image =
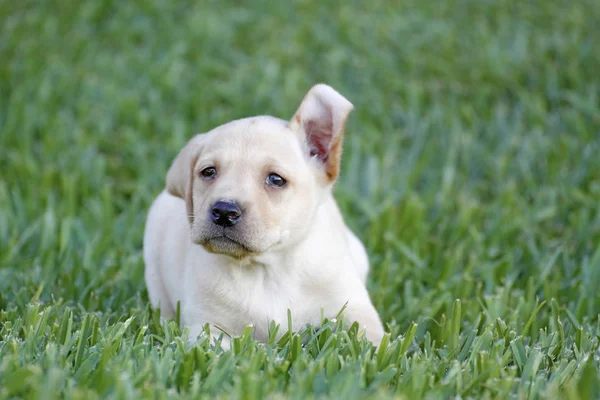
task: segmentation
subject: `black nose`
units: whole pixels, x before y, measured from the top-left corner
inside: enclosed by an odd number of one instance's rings
[[[228,227],[232,226],[238,222],[241,218],[242,211],[241,210],[235,201],[230,201],[220,200],[215,202],[212,209],[211,217],[212,221],[216,224],[224,227]]]

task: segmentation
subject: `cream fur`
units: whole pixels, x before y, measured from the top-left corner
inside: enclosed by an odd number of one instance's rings
[[[287,324],[287,309],[291,310],[294,330],[308,323],[318,324],[322,314],[332,319],[347,302],[345,316],[350,321],[358,321],[369,340],[378,345],[383,335],[383,327],[367,292],[365,284],[369,266],[364,246],[346,226],[331,192],[332,185],[338,173],[344,124],[353,106],[330,86],[318,85],[311,89],[289,123],[272,117],[255,117],[231,122],[192,139],[176,159],[167,177],[167,189],[160,194],[149,210],[144,239],[145,278],[152,306],[160,307],[164,317],[173,317],[177,302],[181,302],[182,324],[189,327],[192,341],[200,334],[205,323],[212,324],[232,336],[239,335],[246,326],[253,325],[256,340],[265,341],[268,337],[268,323],[273,320],[285,328]],[[234,200],[244,209],[241,222],[230,228],[215,227],[208,216],[213,203],[221,199]],[[286,186],[276,188],[265,184],[265,176],[275,172],[288,180]],[[214,179],[203,178],[200,172],[208,166],[216,167],[217,174]],[[211,327],[211,333],[218,337],[220,330]]]

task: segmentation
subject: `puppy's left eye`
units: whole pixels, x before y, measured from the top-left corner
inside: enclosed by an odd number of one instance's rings
[[[217,173],[216,168],[212,167],[207,167],[200,172],[201,176],[207,179],[211,179],[215,177]]]
[[[273,186],[277,187],[281,187],[285,185],[286,184],[286,180],[279,175],[274,173],[272,173],[267,176],[266,181],[267,184]]]

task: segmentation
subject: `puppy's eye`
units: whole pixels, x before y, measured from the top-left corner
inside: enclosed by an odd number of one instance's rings
[[[267,184],[273,186],[277,187],[281,187],[285,185],[286,184],[286,180],[279,175],[274,173],[272,173],[267,176],[266,181]]]
[[[200,172],[200,173],[202,177],[210,179],[215,177],[217,172],[215,167],[208,167],[204,169]]]

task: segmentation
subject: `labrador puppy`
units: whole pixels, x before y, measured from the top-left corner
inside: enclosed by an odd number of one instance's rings
[[[144,235],[145,280],[152,305],[160,308],[164,317],[172,317],[180,301],[182,324],[189,327],[190,339],[195,340],[207,322],[232,336],[240,334],[246,326],[253,326],[255,338],[260,341],[267,341],[270,320],[287,327],[287,309],[291,311],[294,330],[308,323],[319,324],[322,316],[333,318],[346,304],[345,317],[349,322],[357,321],[367,338],[375,344],[379,343],[384,333],[381,321],[370,299],[365,286],[369,265],[364,246],[345,224],[332,193],[332,187],[339,173],[344,125],[354,106],[331,87],[320,83],[309,90],[290,122],[268,116],[259,116],[232,121],[191,139],[175,159],[166,176],[166,190],[161,193],[150,208]]]

